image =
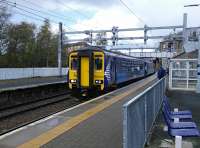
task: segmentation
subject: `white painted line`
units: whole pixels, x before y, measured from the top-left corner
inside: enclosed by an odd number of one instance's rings
[[[23,126],[23,127],[17,129],[5,134],[1,136],[0,135],[0,140],[1,140],[7,137],[8,136],[9,136],[23,130],[29,128],[27,126]]]
[[[19,132],[31,126],[34,126],[38,124],[46,121],[60,115],[61,114],[65,113],[72,110],[88,104],[95,101],[99,100],[105,97],[106,96],[110,95],[122,90],[127,88],[131,86],[129,85],[131,85],[134,83],[131,84],[121,88],[105,94],[96,98],[93,99],[85,102],[81,104],[74,106],[65,110],[59,112],[55,114],[51,115],[47,117],[34,122],[24,126],[20,128],[10,132],[1,136],[0,135],[0,140],[17,132]],[[134,84],[137,83],[141,83],[141,81],[144,81],[149,78],[154,77],[156,76],[154,75],[151,76],[136,82]]]
[[[55,116],[51,115],[47,117],[34,122],[27,125],[27,126],[31,127],[29,126],[33,126],[41,123],[42,122],[44,122],[54,117]]]

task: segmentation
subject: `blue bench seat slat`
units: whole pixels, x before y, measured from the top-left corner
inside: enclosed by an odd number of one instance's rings
[[[192,119],[192,115],[170,115],[170,118],[173,119],[177,118],[182,119]]]
[[[191,111],[187,110],[183,110],[185,111],[179,111],[177,112],[171,111],[169,112],[173,115],[187,115],[187,114],[191,115],[192,114]]]
[[[193,122],[180,122],[178,123],[170,122],[170,126],[169,124],[170,128],[176,129],[185,128],[197,128],[197,125]]]
[[[171,129],[170,128],[169,133],[171,136],[175,136],[190,137],[199,137],[200,135],[200,133],[198,129],[194,128],[192,129]]]

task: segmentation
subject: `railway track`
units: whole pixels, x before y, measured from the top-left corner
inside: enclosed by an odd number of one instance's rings
[[[53,95],[55,96],[48,97],[30,102],[21,104],[6,108],[0,109],[0,135],[6,134],[7,133],[11,131],[39,120],[46,117],[54,114],[63,110],[79,104],[83,102],[89,100],[79,100],[78,96],[76,96],[69,91],[64,92],[66,93],[59,94]],[[93,98],[88,98],[91,99]]]
[[[71,96],[70,92],[66,92],[66,93],[61,94],[50,97],[36,101],[18,105],[0,110],[0,135],[2,135],[6,133],[36,121],[56,113],[64,109],[71,107],[80,103],[82,102],[77,100],[79,99],[72,96]]]
[[[47,105],[61,101],[65,99],[69,99],[70,97],[69,91],[65,93],[61,94],[46,98],[42,99],[41,99],[38,101],[30,102],[14,106],[3,109],[0,110],[0,119],[10,116],[26,111],[31,110]]]

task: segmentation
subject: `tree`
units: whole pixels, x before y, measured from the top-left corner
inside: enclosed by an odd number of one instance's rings
[[[8,24],[8,20],[11,15],[10,14],[8,11],[6,6],[2,4],[1,6],[0,13],[0,55],[1,55],[5,54],[7,46],[8,40],[7,40]]]
[[[39,28],[39,31],[35,29],[37,29],[35,25],[30,23],[24,22],[20,22],[19,24],[9,23],[8,22],[9,17],[10,15],[7,11],[6,6],[5,9],[0,9],[0,63],[0,67],[32,67],[57,66],[57,54],[58,40],[58,36],[52,33],[50,28],[50,24],[49,20],[45,20],[43,25]]]
[[[36,28],[34,24],[30,24],[25,22],[21,22],[20,24],[12,24],[9,26],[8,37],[9,44],[6,52],[7,52],[6,57],[7,55],[7,60],[9,61],[8,66],[11,67],[23,67],[32,66],[32,64],[34,61],[33,56],[32,56],[34,51],[35,45],[35,28]]]
[[[58,41],[58,36],[56,35],[52,35],[50,42],[49,53],[49,66],[51,66],[56,67],[57,65],[57,55]]]
[[[49,60],[50,54],[50,47],[52,35],[50,28],[50,24],[49,20],[45,20],[43,26],[41,26],[40,30],[37,36],[37,47],[38,53],[40,53],[39,63],[41,63],[38,65],[43,66],[47,66],[48,68],[49,64],[50,58]]]

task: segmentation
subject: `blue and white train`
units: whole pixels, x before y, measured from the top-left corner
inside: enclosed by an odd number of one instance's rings
[[[125,55],[125,54],[114,52],[97,47],[89,47],[85,48],[82,48],[78,50],[69,53],[69,65],[68,80],[70,89],[79,89],[83,91],[91,89],[105,90],[105,89],[116,86],[119,84],[132,80],[147,76],[154,73],[154,66],[153,62],[151,62]]]

